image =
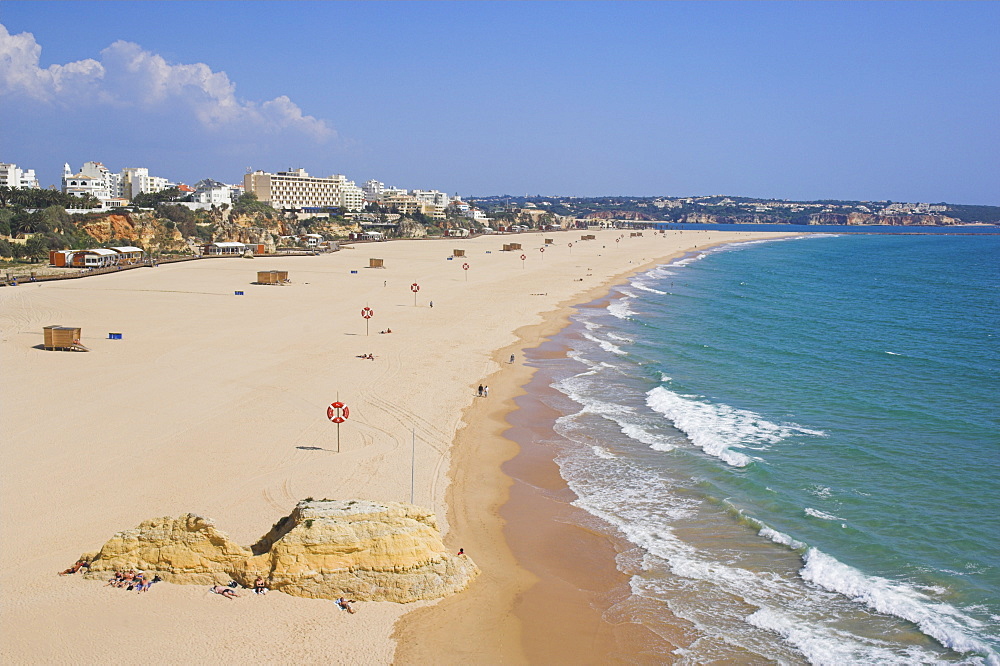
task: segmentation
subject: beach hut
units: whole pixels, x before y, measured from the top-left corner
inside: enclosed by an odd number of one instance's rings
[[[288,271],[283,271],[272,270],[268,271],[257,271],[257,284],[273,284],[282,285],[288,283]]]
[[[545,245],[550,245],[554,244],[554,239],[549,238],[547,238],[543,240]]]
[[[240,256],[246,251],[247,246],[240,242],[216,242],[214,243],[208,243],[201,246],[202,255],[207,256]]]
[[[644,233],[640,232],[631,232],[630,235],[630,237],[642,237]]]
[[[369,261],[369,268],[384,268],[384,259],[370,258]]]
[[[464,257],[465,255],[465,250],[461,249],[453,249],[453,256],[456,257]]]
[[[145,254],[143,249],[132,246],[122,246],[109,248],[119,254],[117,263],[121,265],[129,265],[143,262],[144,254]]]
[[[81,344],[81,328],[77,327],[68,327],[55,325],[43,327],[44,348],[48,350],[61,350],[88,351],[90,350]]]

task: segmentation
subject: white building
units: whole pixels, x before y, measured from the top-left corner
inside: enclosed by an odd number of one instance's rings
[[[220,182],[209,179],[204,179],[195,184],[194,188],[193,201],[199,203],[220,206],[223,204],[232,205],[232,197],[230,187]]]
[[[439,206],[446,206],[450,201],[449,197],[446,193],[435,190],[415,190],[417,189],[409,191],[410,196],[412,196],[422,203],[433,204]]]
[[[0,163],[0,185],[9,187],[13,189],[39,189],[39,184],[37,178],[33,169],[24,170],[11,163]]]
[[[159,192],[169,188],[173,185],[167,179],[149,175],[148,168],[139,168],[134,167],[123,169],[121,173],[121,195],[131,200],[140,194],[145,193],[150,194]]]
[[[328,178],[312,177],[302,168],[284,172],[268,173],[259,170],[244,176],[244,190],[253,193],[258,199],[277,209],[296,210],[307,208],[318,208],[335,207],[355,211],[361,210],[364,205],[364,192],[352,181],[348,181],[344,175],[333,175]]]
[[[90,195],[99,199],[103,196],[105,198],[110,198],[105,184],[98,178],[84,174],[82,171],[74,174],[70,168],[67,162],[64,167],[62,179],[62,193],[79,197],[83,197]]]
[[[362,185],[362,189],[367,200],[374,202],[380,200],[385,186],[382,182],[375,180],[368,180]]]
[[[483,211],[477,208],[472,208],[464,213],[466,217],[480,223],[486,223],[490,221],[490,220]]]

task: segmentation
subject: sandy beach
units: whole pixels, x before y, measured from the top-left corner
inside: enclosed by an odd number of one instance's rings
[[[522,463],[515,482],[500,467],[519,452],[507,418],[532,375],[522,350],[535,347],[564,326],[572,306],[598,298],[615,282],[644,267],[714,244],[775,235],[687,231],[629,237],[629,231],[593,231],[364,244],[323,256],[193,261],[84,279],[0,289],[3,466],[0,475],[0,584],[5,595],[0,617],[3,663],[368,663],[537,663],[548,654],[588,654],[595,662],[641,638],[634,627],[609,627],[591,607],[591,600],[616,594],[623,584],[613,565],[614,545],[584,541],[589,557],[574,564],[577,578],[552,575],[548,606],[528,595],[540,578],[508,546],[501,510],[510,495],[522,514],[540,507],[516,495],[524,479],[562,493],[555,468]],[[360,604],[355,616],[340,612],[333,603],[278,594],[225,600],[203,587],[161,584],[141,596],[74,576],[56,576],[82,553],[96,550],[115,533],[149,518],[193,512],[211,519],[237,542],[250,545],[303,497],[411,501],[411,442],[415,443],[414,503],[435,510],[449,546],[464,549],[484,571],[467,591],[438,602]],[[81,326],[89,354],[41,350],[43,325]],[[524,628],[534,613],[556,626],[574,627],[544,647]],[[257,270],[288,270],[291,285],[252,286]],[[338,433],[324,411],[337,398],[350,406],[350,417]],[[503,242],[522,242],[524,251],[500,252]],[[368,269],[369,258],[383,258],[385,269]],[[367,335],[361,308],[374,310]],[[477,397],[479,384],[489,385],[489,397]],[[453,249],[465,249],[466,257],[449,260]],[[596,233],[597,240],[580,241],[581,233]],[[556,241],[540,253],[545,237]]]

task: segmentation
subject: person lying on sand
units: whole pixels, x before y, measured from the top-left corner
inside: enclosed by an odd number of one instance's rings
[[[91,565],[85,560],[80,558],[74,565],[67,569],[59,573],[59,575],[69,575],[77,573],[81,568],[87,568]]]
[[[232,599],[240,596],[233,590],[227,587],[220,585],[215,585],[210,588],[210,592],[224,596],[224,597]]]
[[[355,603],[355,600],[346,600],[342,597],[338,598],[335,603],[343,610],[345,610],[351,614],[355,613],[354,609],[348,604]]]
[[[268,589],[263,578],[261,577],[257,577],[254,583],[254,592],[259,595],[267,593]]]

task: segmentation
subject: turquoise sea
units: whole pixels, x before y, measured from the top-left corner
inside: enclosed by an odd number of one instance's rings
[[[535,358],[557,392],[545,399],[560,413],[557,462],[592,527],[626,540],[617,566],[631,576],[631,596],[610,610],[611,620],[641,622],[652,629],[680,620],[694,642],[678,655],[682,663],[745,662],[836,664],[1000,663],[1000,236],[813,235],[799,239],[729,245],[637,275],[606,298],[582,308],[557,341],[570,350],[566,359]]]

